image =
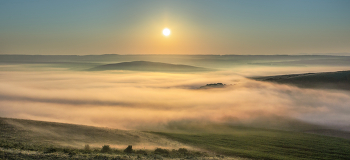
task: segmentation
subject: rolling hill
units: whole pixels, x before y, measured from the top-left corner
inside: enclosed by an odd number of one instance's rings
[[[171,159],[175,158],[196,159],[200,158],[213,159],[235,159],[239,160],[247,158],[256,159],[347,159],[350,155],[350,140],[292,131],[283,131],[268,129],[263,129],[239,126],[220,125],[214,124],[202,127],[198,126],[187,126],[180,127],[182,131],[169,130],[160,132],[152,132],[130,131],[114,129],[71,124],[39,121],[5,118],[0,118],[0,158],[7,159],[125,159]],[[127,154],[122,151],[127,145],[132,145],[136,150],[131,154]],[[112,148],[105,152],[100,147],[104,145],[110,145]],[[148,150],[158,147],[167,148],[169,149],[157,149],[153,151]],[[194,151],[189,151],[185,149],[180,149],[183,147],[194,149]],[[86,144],[90,145],[92,148],[86,148]],[[211,157],[215,152],[216,157]],[[172,149],[171,148],[179,148],[178,150]],[[199,151],[209,151],[207,153]]]
[[[174,156],[178,158],[189,156],[203,156],[201,152],[188,151],[184,154],[180,154],[179,150],[175,149],[184,148],[191,149],[191,147],[186,146],[176,141],[170,140],[165,137],[146,132],[127,130],[122,130],[81,125],[62,123],[40,121],[6,118],[0,118],[0,160],[5,159],[15,160],[20,159],[58,159],[62,160],[71,159],[90,159],[113,160],[129,160],[138,158],[147,159],[162,159],[161,155],[170,157]],[[170,149],[173,152],[165,151],[167,154],[157,153],[154,149],[158,147]],[[132,145],[133,152],[130,154],[122,151],[129,145]],[[103,145],[107,150],[100,149]]]
[[[141,61],[134,61],[130,62],[125,62],[110,64],[102,65],[91,68],[89,71],[95,71],[116,70],[121,70],[140,71],[163,72],[196,72],[211,71],[211,69],[204,68],[187,65],[175,64],[163,63],[159,62]]]
[[[261,81],[265,81],[284,84],[289,84],[305,88],[316,88],[329,89],[333,89],[350,90],[350,71],[340,71],[336,72],[332,72],[310,73],[300,74],[280,75],[274,76],[258,77],[254,77],[250,78],[253,79]]]
[[[148,147],[153,148],[154,146],[165,147],[184,147],[179,143],[174,141],[170,141],[164,138],[151,134],[138,131],[131,131],[114,129],[80,125],[61,123],[40,121],[6,118],[0,118],[0,141],[7,141],[16,140],[13,142],[25,142],[47,146],[54,145],[59,146],[82,147],[86,144],[93,146],[99,147],[106,144],[116,147],[125,147],[128,145],[132,145],[137,148],[143,148]]]

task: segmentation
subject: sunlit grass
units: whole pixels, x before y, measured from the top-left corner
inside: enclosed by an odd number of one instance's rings
[[[233,132],[229,133],[176,133],[154,132],[157,134],[166,136],[174,140],[197,147],[216,152],[216,153],[231,156],[236,156],[257,159],[330,159],[348,159],[350,156],[350,141],[345,139],[321,136],[317,135],[293,132],[288,132],[269,130],[247,130],[240,128]]]

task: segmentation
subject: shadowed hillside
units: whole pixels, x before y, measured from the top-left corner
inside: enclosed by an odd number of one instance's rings
[[[164,138],[147,133],[136,131],[130,131],[97,127],[60,123],[39,121],[27,120],[4,118],[0,118],[0,143],[5,141],[13,143],[20,142],[24,144],[27,143],[35,144],[43,146],[52,146],[50,145],[61,146],[82,147],[86,144],[99,147],[106,144],[119,148],[123,148],[130,144],[137,148],[172,147],[177,148],[182,147],[182,145],[174,141],[170,141]]]
[[[114,70],[122,70],[141,71],[164,72],[193,72],[210,71],[210,69],[203,68],[199,67],[189,66],[190,65],[171,64],[158,62],[140,61],[133,61],[131,62],[126,62],[111,64],[102,65],[89,69],[89,71],[95,71]]]
[[[312,73],[300,74],[280,75],[276,76],[256,77],[251,78],[257,80],[262,81],[266,81],[284,84],[290,84],[295,85],[299,87],[312,88],[336,89],[346,90],[350,90],[350,71],[340,71],[336,72],[330,72]]]
[[[178,142],[156,134],[138,131],[122,130],[71,124],[39,121],[7,118],[0,118],[0,159],[57,159],[61,160],[72,159],[90,159],[113,160],[156,159],[162,160],[171,159],[194,159],[201,158],[214,159],[215,155],[183,144]],[[224,159],[231,160],[243,160],[240,158],[225,157]]]
[[[238,157],[257,159],[345,159],[349,157],[350,141],[345,139],[323,136],[292,131],[284,131],[238,126],[233,126],[229,124],[207,124],[183,122],[169,124],[169,130],[161,132],[150,132],[130,131],[60,123],[4,118],[0,118],[0,158],[13,159],[23,158],[24,159],[122,159],[126,160],[139,158],[144,159],[168,159],[179,158],[194,159],[201,158],[214,159],[209,155],[218,155],[214,158],[227,159],[243,159]],[[131,155],[124,150],[127,145],[132,145],[135,149]],[[164,147],[168,149],[162,149],[157,147]],[[183,148],[193,149],[191,151]],[[178,150],[171,148],[179,148]]]

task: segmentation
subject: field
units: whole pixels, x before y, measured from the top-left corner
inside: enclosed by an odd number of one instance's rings
[[[4,118],[0,118],[0,159],[105,159],[174,159],[185,158],[189,159],[198,158],[204,158],[208,159],[213,158],[217,155],[203,151],[203,150],[191,147],[155,134],[137,131],[130,131],[106,128],[102,128],[89,126],[69,124],[49,122]],[[127,151],[126,148],[132,144],[132,150]],[[228,157],[225,159],[233,159]]]
[[[198,128],[195,130],[171,130],[159,132],[150,132],[130,131],[60,123],[15,119],[1,118],[0,123],[1,127],[0,132],[0,158],[5,159],[184,159],[255,159],[347,159],[350,155],[350,140],[291,131],[282,131],[234,126],[211,126],[212,130]],[[126,152],[125,150],[128,145],[133,145],[133,152]]]
[[[338,159],[348,159],[350,156],[350,141],[345,139],[322,136],[295,132],[290,132],[258,129],[246,128],[236,128],[232,128],[232,132],[228,133],[174,133],[154,132],[157,134],[166,136],[174,140],[190,145],[208,150],[228,156],[237,156],[255,159],[322,159],[327,159],[331,160]]]

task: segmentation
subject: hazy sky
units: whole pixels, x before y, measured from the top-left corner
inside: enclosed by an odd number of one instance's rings
[[[273,0],[209,1],[205,0],[179,1],[154,0],[150,1],[96,1],[84,0],[76,1],[66,0],[54,1],[38,0],[34,1],[20,0],[0,1],[0,54],[281,54],[320,53],[350,53],[350,0]],[[169,37],[162,36],[162,30],[167,26],[172,32]]]

